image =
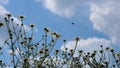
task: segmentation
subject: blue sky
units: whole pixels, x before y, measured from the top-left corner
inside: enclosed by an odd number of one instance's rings
[[[46,27],[50,28],[53,31],[55,31],[61,34],[63,36],[57,44],[57,48],[59,48],[63,49],[64,44],[63,46],[62,40],[65,39],[68,41],[66,45],[68,48],[72,48],[74,44],[73,38],[76,36],[80,36],[81,39],[79,43],[78,44],[78,49],[83,49],[86,51],[91,51],[94,49],[99,49],[99,45],[104,45],[105,47],[109,46],[113,47],[118,51],[120,51],[118,47],[120,47],[119,45],[120,43],[120,28],[119,30],[120,22],[120,9],[119,0],[99,0],[101,1],[89,0],[84,1],[82,0],[44,0],[0,0],[0,12],[3,12],[1,13],[0,14],[0,19],[2,20],[3,17],[6,12],[10,12],[15,17],[20,16],[18,15],[23,15],[26,17],[24,21],[25,24],[28,25],[32,23],[34,23],[36,26],[35,37],[36,41],[43,31],[43,28]],[[7,34],[4,34],[5,30],[0,30],[0,43],[2,46],[2,43],[6,37]],[[72,22],[76,24],[73,25],[71,24]]]

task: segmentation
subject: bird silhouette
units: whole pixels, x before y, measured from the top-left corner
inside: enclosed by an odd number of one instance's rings
[[[72,22],[71,24],[73,25],[76,24]]]

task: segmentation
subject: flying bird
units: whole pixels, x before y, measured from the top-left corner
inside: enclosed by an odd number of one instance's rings
[[[71,24],[73,25],[76,24],[72,22]]]

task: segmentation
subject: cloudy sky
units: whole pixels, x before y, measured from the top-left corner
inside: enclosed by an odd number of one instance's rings
[[[115,49],[120,51],[118,48],[120,44],[120,28],[119,30],[120,24],[120,4],[120,0],[78,0],[0,0],[0,20],[2,20],[3,19],[5,14],[8,13],[14,14],[13,15],[16,20],[16,23],[20,23],[19,22],[16,18],[20,15],[24,15],[26,17],[24,21],[25,24],[28,25],[32,23],[34,23],[36,26],[36,39],[38,39],[37,37],[39,36],[42,31],[44,27],[49,27],[52,31],[56,31],[62,35],[62,37],[58,43],[56,48],[60,48],[63,49],[64,44],[63,46],[62,40],[65,39],[68,41],[65,46],[66,46],[71,49],[72,48],[73,48],[74,43],[73,38],[76,36],[80,36],[80,41],[78,44],[78,49],[83,49],[86,51],[91,51],[94,49],[99,49],[100,44],[101,45],[104,45],[105,47],[110,46],[110,47],[114,47]],[[0,45],[2,46],[3,43],[2,43],[6,38],[5,29],[0,29]],[[70,24],[72,23],[76,23],[74,25]]]

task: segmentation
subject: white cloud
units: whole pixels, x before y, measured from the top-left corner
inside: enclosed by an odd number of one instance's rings
[[[120,20],[120,8],[119,10],[120,4],[119,5],[120,1],[118,0],[103,0],[99,1],[89,0],[90,1],[76,0],[77,1],[73,0],[38,0],[36,1],[42,2],[45,8],[49,10],[53,13],[60,16],[65,17],[69,17],[74,16],[74,14],[78,11],[83,12],[84,9],[85,12],[85,10],[89,12],[90,10],[90,19],[92,22],[94,29],[98,29],[96,30],[100,31],[109,36],[112,41],[113,44],[120,44],[120,33],[119,35],[120,31],[119,29],[120,23],[119,24]],[[82,3],[82,6],[88,6],[90,8],[85,8],[83,7],[83,10],[78,10],[81,9],[80,7]]]
[[[111,42],[110,41],[103,38],[102,38],[92,37],[94,38],[82,39],[78,42],[77,50],[84,50],[86,52],[90,52],[94,50],[99,50],[101,44],[102,45],[105,47],[107,47],[111,45]],[[75,45],[75,41],[69,41],[64,45],[62,45],[61,50],[64,50],[64,46],[68,48],[69,49],[74,49]]]
[[[50,10],[51,12],[57,15],[64,17],[69,17],[73,16],[75,12],[77,9],[77,5],[79,5],[80,0],[75,0],[77,1],[71,0],[38,0],[36,1],[41,1],[46,9]]]
[[[114,45],[115,44],[120,44],[120,40],[119,42],[120,38],[120,28],[119,30],[120,24],[120,8],[119,10],[120,4],[119,5],[120,1],[118,0],[113,0],[115,1],[111,0],[107,1],[109,0],[102,2],[98,4],[99,3],[91,3],[90,9],[91,8],[90,20],[92,21],[94,28],[98,30],[99,31],[103,32],[104,33],[110,37]]]
[[[9,0],[0,0],[0,4],[6,5],[7,3],[8,5]]]
[[[7,29],[5,27],[1,27],[0,30],[0,46],[3,46],[4,41],[8,38]],[[0,6],[0,12],[1,10],[0,15],[0,22],[5,22],[3,21],[6,14],[10,13],[10,12],[6,10],[3,6]],[[13,17],[15,26],[17,24],[21,24],[21,23],[17,18]],[[26,25],[24,26],[26,31],[29,31],[30,30],[29,27],[27,27]]]

